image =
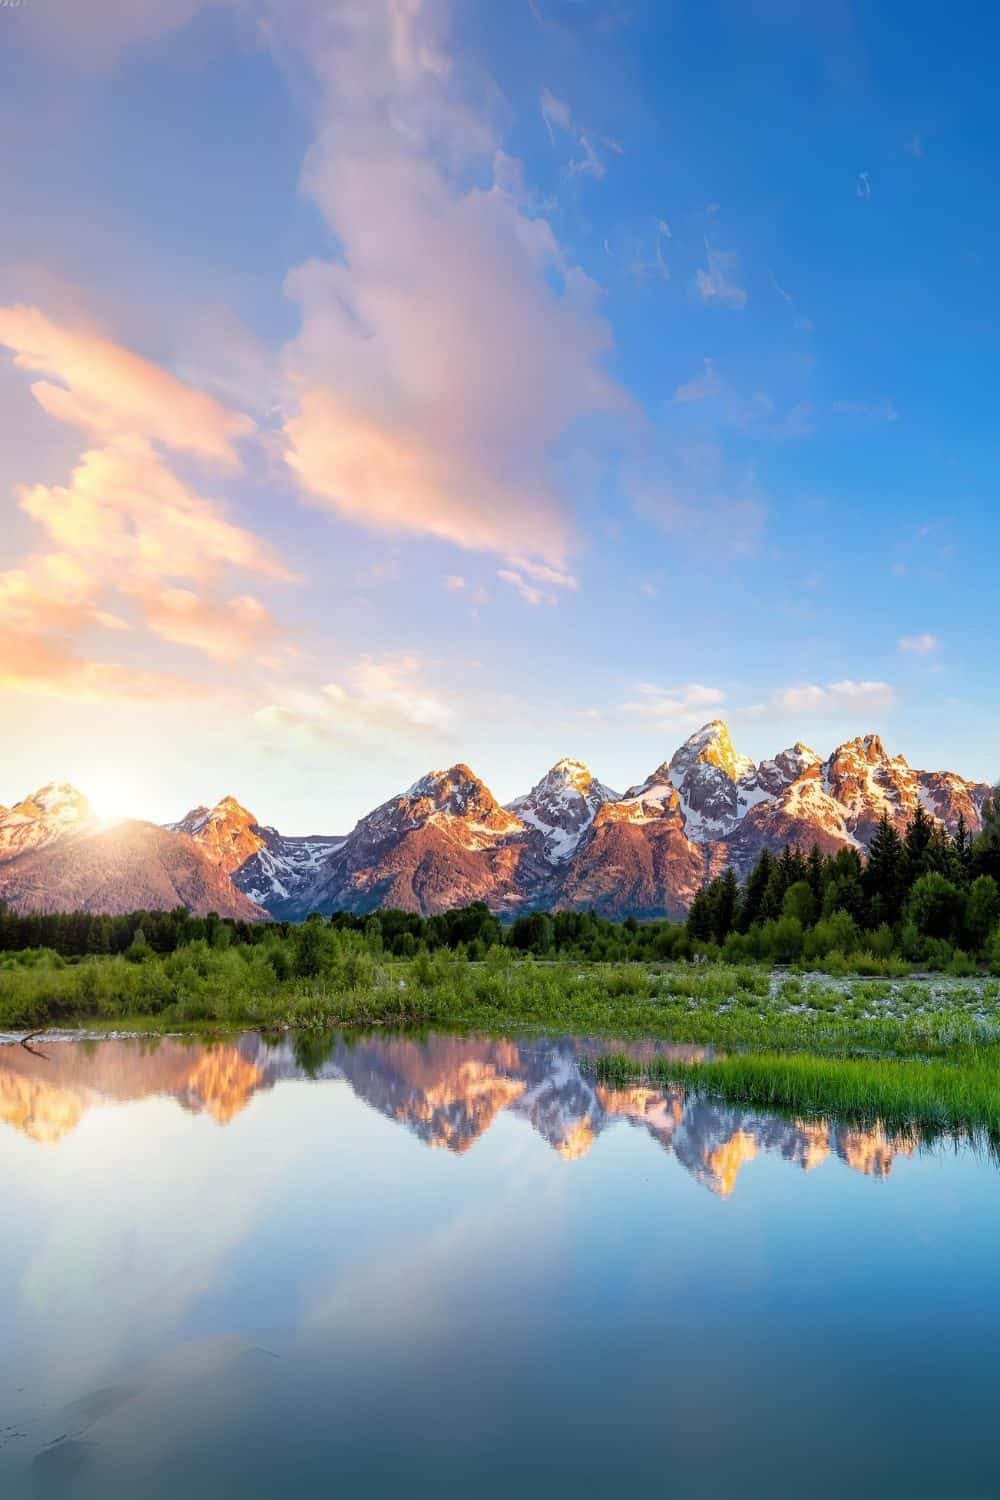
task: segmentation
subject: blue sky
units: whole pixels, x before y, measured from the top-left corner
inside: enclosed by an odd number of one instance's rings
[[[684,7],[643,0],[339,0],[326,6],[265,0],[137,0],[124,20],[110,0],[0,9],[0,120],[7,143],[5,236],[0,252],[0,508],[0,698],[6,723],[0,803],[51,777],[73,778],[101,802],[163,819],[230,791],[288,831],[337,830],[432,766],[467,759],[503,799],[525,789],[560,754],[580,754],[612,785],[639,781],[704,719],[726,717],[740,749],[759,758],[800,737],[820,750],[872,728],[915,763],[994,780],[1000,768],[995,651],[988,617],[995,557],[996,126],[991,68],[999,23],[976,9],[763,0]]]

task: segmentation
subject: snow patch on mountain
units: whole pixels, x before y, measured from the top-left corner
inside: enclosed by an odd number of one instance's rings
[[[570,858],[592,824],[598,809],[606,803],[617,801],[619,794],[595,779],[585,763],[565,757],[554,765],[530,792],[508,804],[506,810],[541,836],[546,859],[553,864],[561,864]]]

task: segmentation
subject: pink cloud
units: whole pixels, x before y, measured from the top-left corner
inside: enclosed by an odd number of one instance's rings
[[[40,523],[58,547],[88,561],[88,566],[119,578],[122,565],[132,577],[207,579],[223,568],[237,568],[272,580],[289,581],[293,576],[254,534],[229,520],[218,503],[203,498],[179,480],[144,440],[134,437],[84,453],[67,486],[22,486],[18,492],[20,507]]]
[[[280,634],[280,626],[271,612],[252,595],[241,595],[219,602],[202,597],[190,590],[178,588],[162,588],[147,591],[140,596],[139,601],[145,624],[159,636],[174,643],[194,648],[219,661],[234,662],[262,649]]]
[[[35,399],[50,416],[101,439],[129,435],[236,468],[239,462],[233,443],[254,431],[251,419],[228,409],[155,364],[117,344],[92,329],[58,323],[36,307],[0,306],[0,344],[12,350],[16,367],[55,378],[36,381],[30,386]]]
[[[290,376],[303,392],[300,408],[287,425],[288,459],[307,497],[369,527],[428,534],[474,550],[523,553],[561,566],[573,543],[573,518],[551,470],[553,447],[580,416],[622,406],[625,398],[601,367],[613,339],[598,306],[597,287],[564,254],[549,225],[507,190],[514,181],[488,109],[467,102],[492,98],[490,82],[467,79],[433,27],[441,8],[368,4],[344,6],[334,27],[317,20],[306,40],[324,89],[323,128],[307,160],[303,180],[342,245],[342,260],[302,265],[287,282],[302,311],[302,329],[287,357]],[[493,184],[468,187],[472,166]]]

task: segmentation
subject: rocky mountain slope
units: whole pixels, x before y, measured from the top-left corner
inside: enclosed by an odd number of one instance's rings
[[[277,918],[299,916],[322,867],[344,840],[338,837],[319,835],[292,837],[280,834],[275,828],[257,823],[256,816],[229,795],[212,808],[196,807],[177,823],[168,826],[169,830],[189,835],[212,863],[230,877],[237,889]]]
[[[170,909],[182,905],[199,915],[214,910],[222,915],[249,920],[263,920],[268,914],[233,885],[225,871],[213,864],[189,836],[140,821],[123,820],[108,824],[97,821],[82,794],[68,784],[47,785],[0,817],[0,897],[18,910],[48,912],[75,910],[112,913],[140,909]]]
[[[326,862],[309,897],[311,908],[325,913],[340,909],[367,911],[386,905],[429,913],[481,900],[500,910],[517,910],[531,900],[531,894],[546,889],[552,874],[543,833],[500,805],[481,781],[462,763],[447,770],[431,773],[363,818]]]
[[[824,758],[800,742],[757,764],[736,751],[726,725],[717,719],[702,727],[643,781],[620,795],[598,781],[581,761],[559,760],[530,791],[503,807],[466,764],[428,774],[362,818],[347,836],[288,837],[263,824],[232,796],[162,829],[135,823],[98,828],[82,795],[68,786],[49,786],[0,815],[0,897],[53,910],[80,903],[95,911],[178,904],[240,916],[302,917],[310,911],[368,911],[391,906],[428,914],[480,900],[505,916],[538,909],[593,909],[609,917],[681,916],[705,879],[730,865],[743,877],[765,848],[778,853],[787,843],[830,853],[849,845],[864,853],[884,812],[902,830],[918,805],[952,831],[961,819],[975,833],[989,787],[946,771],[917,771],[873,734],[851,739]]]
[[[42,848],[53,842],[86,829],[93,821],[90,805],[82,794],[67,783],[49,783],[10,808],[0,810],[0,865]]]
[[[571,857],[592,824],[600,808],[619,799],[619,795],[594,778],[588,767],[578,760],[562,759],[554,765],[529,793],[508,804],[506,809],[541,835],[546,857],[552,864],[562,864]]]

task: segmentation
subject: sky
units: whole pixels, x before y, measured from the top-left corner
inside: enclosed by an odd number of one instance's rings
[[[337,832],[432,768],[467,761],[503,801],[528,789],[559,756],[577,756],[618,789],[643,780],[694,728],[721,716],[741,751],[760,759],[801,738],[820,751],[872,730],[913,764],[994,781],[1000,773],[999,668],[991,620],[996,559],[997,121],[993,78],[1000,19],[963,0],[947,8],[823,0],[225,0],[34,0],[0,8],[4,226],[0,252],[0,800],[8,805],[48,780],[72,780],[104,811],[168,820],[230,793],[285,833]]]

